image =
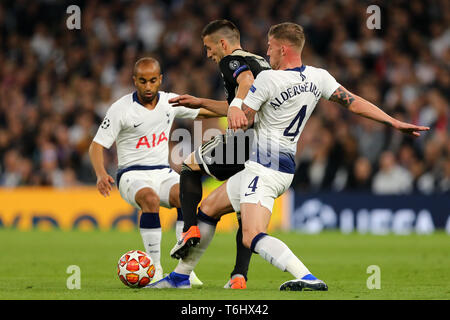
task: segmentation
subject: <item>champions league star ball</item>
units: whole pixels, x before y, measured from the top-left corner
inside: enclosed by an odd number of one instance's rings
[[[138,250],[133,250],[126,253],[119,259],[118,264],[117,272],[120,280],[127,286],[135,288],[140,288],[145,286],[150,283],[155,273],[155,268],[151,260],[150,256],[146,253],[142,251]]]

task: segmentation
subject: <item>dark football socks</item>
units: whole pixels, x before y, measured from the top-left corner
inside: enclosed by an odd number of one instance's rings
[[[182,169],[180,173],[180,196],[181,208],[183,213],[183,217],[184,223],[183,232],[185,232],[192,226],[197,224],[197,208],[202,198],[202,180],[201,182],[202,172],[200,171],[194,171],[189,167],[183,163]]]
[[[238,217],[239,228],[238,228],[236,236],[236,258],[235,265],[234,269],[231,274],[231,277],[236,274],[240,274],[244,276],[247,281],[247,277],[248,269],[252,253],[250,249],[245,247],[242,242],[243,237],[242,232],[242,226],[241,219]]]

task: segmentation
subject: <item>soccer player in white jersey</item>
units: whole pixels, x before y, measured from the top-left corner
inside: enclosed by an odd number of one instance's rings
[[[294,176],[297,141],[307,121],[320,98],[326,99],[340,103],[354,113],[376,121],[384,123],[413,136],[420,136],[419,131],[429,130],[428,127],[417,126],[396,120],[371,103],[351,93],[341,86],[326,70],[302,64],[301,54],[305,39],[302,27],[293,23],[283,23],[271,27],[268,36],[268,54],[273,70],[262,71],[255,80],[242,105],[242,109],[246,115],[249,127],[254,123],[255,138],[250,158],[245,165],[245,169],[234,175],[220,187],[223,197],[216,197],[216,212],[208,211],[210,223],[199,222],[198,226],[203,238],[196,247],[192,247],[187,256],[180,260],[174,271],[159,282],[154,283],[151,287],[158,288],[174,287],[181,288],[190,288],[189,275],[210,243],[215,231],[215,225],[226,208],[230,206],[241,213],[244,245],[281,270],[290,272],[294,279],[281,284],[280,290],[328,290],[327,285],[321,280],[317,279],[291,250],[280,240],[266,233],[275,199],[288,189]],[[253,121],[258,113],[258,122]]]
[[[221,116],[205,109],[194,110],[183,107],[173,108],[167,101],[177,96],[177,94],[158,91],[162,81],[161,69],[158,61],[148,56],[137,61],[134,68],[133,77],[136,91],[124,96],[111,105],[90,146],[89,153],[91,161],[97,177],[97,188],[102,195],[108,196],[112,188],[112,184],[116,182],[123,200],[142,211],[140,218],[140,231],[146,252],[150,255],[155,266],[155,281],[162,279],[163,271],[160,261],[161,227],[159,216],[159,205],[169,208],[178,207],[178,217],[176,227],[177,238],[181,235],[183,224],[180,208],[179,193],[179,175],[169,167],[169,136],[174,118],[186,118],[191,119]],[[103,149],[111,147],[115,141],[118,157],[118,169],[116,181],[107,173],[104,166]],[[202,284],[192,272],[191,280],[198,284]]]

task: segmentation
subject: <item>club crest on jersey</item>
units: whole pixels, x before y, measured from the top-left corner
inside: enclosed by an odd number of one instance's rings
[[[237,70],[235,69],[239,68],[240,64],[239,61],[235,60],[233,60],[229,62],[229,68],[232,70]]]
[[[146,135],[140,138],[136,146],[136,149],[138,149],[142,146],[146,146],[148,148],[154,147],[158,146],[161,142],[166,141],[168,141],[167,136],[166,138],[165,132],[162,132],[157,139],[156,134],[152,134],[152,140],[151,138],[152,143],[150,145],[150,142]]]

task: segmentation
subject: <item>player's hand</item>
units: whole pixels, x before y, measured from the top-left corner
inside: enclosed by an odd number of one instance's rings
[[[111,191],[112,191],[112,184],[116,183],[115,182],[113,178],[109,175],[105,174],[107,175],[99,176],[97,179],[97,188],[101,194],[105,197],[109,196]]]
[[[197,109],[202,107],[202,102],[201,98],[198,98],[190,95],[184,94],[171,99],[170,98],[168,102],[174,107],[183,106],[188,108]]]
[[[237,107],[231,105],[228,109],[227,119],[228,121],[228,128],[234,131],[238,129],[245,129],[248,125],[248,120],[243,111]]]
[[[395,123],[394,122],[394,127],[398,130],[404,133],[415,137],[419,137],[420,135],[420,131],[427,131],[431,128],[423,126],[418,126],[411,124],[399,121]]]

